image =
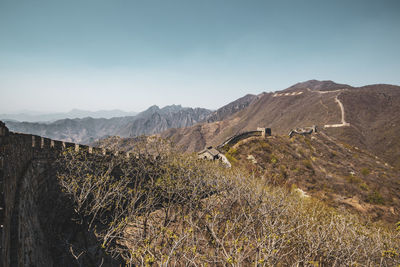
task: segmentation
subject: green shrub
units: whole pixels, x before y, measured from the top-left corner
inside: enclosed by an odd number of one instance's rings
[[[378,204],[383,205],[385,203],[384,199],[380,193],[376,190],[375,190],[369,194],[367,199],[367,203],[368,202],[372,204]]]
[[[273,154],[271,154],[270,157],[270,161],[272,164],[276,164],[278,162],[278,158]]]
[[[264,140],[260,140],[259,143],[260,146],[264,151],[269,152],[271,151],[271,146]]]
[[[369,189],[368,185],[365,183],[361,183],[360,186],[361,189],[365,191],[368,191]]]
[[[302,163],[307,169],[312,170],[313,170],[313,168],[312,164],[310,160],[306,160],[306,159],[302,161]]]
[[[362,182],[363,180],[358,177],[357,177],[353,175],[349,175],[345,177],[346,181],[352,184],[358,184]]]
[[[239,160],[236,158],[238,154],[238,152],[236,148],[230,148],[228,152],[225,155],[229,161],[229,162],[234,163],[235,163]]]
[[[280,172],[281,178],[286,179],[287,179],[288,176],[286,168],[284,165],[280,165],[279,170],[280,168]]]
[[[370,174],[370,170],[367,168],[362,168],[361,172],[363,176],[366,176]]]

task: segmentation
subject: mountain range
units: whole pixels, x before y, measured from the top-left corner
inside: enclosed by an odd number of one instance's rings
[[[315,125],[319,129],[342,142],[367,150],[381,157],[394,166],[400,167],[400,116],[400,86],[380,84],[357,87],[328,81],[311,80],[298,83],[284,90],[273,92],[266,92],[256,95],[248,94],[214,111],[202,108],[186,108],[179,105],[173,105],[162,108],[153,106],[134,116],[122,116],[110,118],[96,118],[90,117],[58,120],[53,122],[28,122],[6,121],[7,126],[13,131],[41,135],[50,138],[87,144],[109,136],[132,137],[143,135],[159,134],[165,138],[170,138],[185,151],[192,152],[199,151],[207,146],[216,146],[231,136],[244,131],[254,130],[258,127],[266,127],[271,128],[274,134],[285,135],[292,129]],[[69,113],[77,115],[85,112],[76,110]]]
[[[162,133],[161,137],[170,138],[185,150],[190,152],[199,151],[207,146],[216,146],[231,136],[244,131],[254,130],[258,127],[266,127],[271,128],[274,134],[287,135],[291,129],[316,125],[318,130],[322,130],[330,136],[348,144],[370,151],[376,155],[381,157],[394,166],[400,167],[400,118],[400,86],[380,84],[357,87],[328,81],[312,80],[296,84],[282,91],[263,93],[256,96],[251,96],[251,101],[237,109],[233,109],[229,112],[223,113],[222,110],[229,110],[229,106],[235,106],[235,103],[231,103],[215,112],[223,115],[208,122],[199,123],[187,128],[170,129]]]
[[[357,87],[326,81],[311,80],[293,85],[285,90],[254,95],[247,95],[209,114],[206,119],[189,127],[179,128],[171,128],[159,134],[162,138],[169,138],[185,152],[198,152],[206,147],[219,145],[231,136],[248,131],[253,131],[259,127],[271,128],[272,136],[263,140],[258,137],[253,137],[240,141],[234,145],[219,147],[220,152],[224,154],[234,168],[246,169],[257,177],[267,177],[268,181],[280,185],[299,188],[300,192],[315,197],[335,207],[341,206],[368,216],[375,220],[381,219],[392,223],[400,220],[400,199],[398,193],[400,189],[399,171],[400,167],[400,118],[400,86],[382,84]],[[130,151],[135,149],[137,140],[133,138],[116,138],[112,137],[97,142],[96,146],[122,151]],[[305,136],[297,135],[289,137],[288,133],[293,129],[299,132],[313,125],[317,131]]]
[[[7,114],[0,114],[0,120],[10,120],[24,122],[53,122],[57,120],[66,119],[84,118],[88,117],[97,118],[105,118],[107,119],[115,117],[134,116],[138,114],[138,112],[128,112],[116,109],[112,110],[107,110],[91,111],[76,109],[72,109],[71,111],[64,113],[42,113],[31,111],[24,111],[19,113]]]
[[[88,117],[84,118],[68,119],[64,119],[49,123],[29,122],[5,121],[10,130],[17,132],[34,134],[58,140],[87,144],[94,142],[96,140],[110,136],[132,137],[146,134],[149,135],[159,133],[173,127],[177,128],[190,126],[198,122],[205,120],[212,111],[200,108],[186,108],[179,105],[171,105],[160,109],[158,106],[153,106],[135,116],[115,117],[109,119]]]
[[[94,265],[119,266],[138,256],[143,264],[143,250],[159,253],[158,259],[164,263],[164,255],[179,255],[176,263],[180,263],[182,252],[188,253],[187,259],[198,258],[201,265],[205,256],[210,255],[223,259],[222,264],[239,262],[229,257],[250,248],[255,259],[241,261],[238,265],[265,264],[257,255],[270,251],[265,257],[273,258],[278,252],[289,260],[304,255],[311,256],[298,262],[285,261],[282,266],[309,264],[316,266],[349,266],[354,264],[392,266],[400,262],[398,238],[400,219],[400,117],[400,86],[380,84],[357,87],[328,81],[311,80],[296,84],[284,90],[244,96],[214,111],[200,108],[187,108],[177,105],[163,107],[153,106],[134,116],[64,119],[51,122],[6,122],[12,133],[0,122],[0,182],[4,190],[0,192],[0,230],[5,266],[15,266],[21,260],[38,262],[37,266],[88,266]],[[56,139],[86,144],[106,149],[91,149],[86,146],[65,145],[75,149],[64,149],[61,143],[18,134],[19,131]],[[345,252],[349,260],[345,263],[334,260],[332,255],[341,260]],[[147,254],[146,263],[155,264],[153,254]],[[229,254],[212,254],[225,246]],[[122,252],[131,257],[117,262]],[[104,260],[105,254],[118,256]],[[171,252],[158,251],[172,246]],[[274,266],[281,262],[276,261],[269,264]]]

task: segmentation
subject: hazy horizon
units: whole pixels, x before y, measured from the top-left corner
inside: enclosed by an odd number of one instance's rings
[[[395,0],[316,1],[228,1],[121,1],[90,0],[82,1],[18,1],[0,0],[0,114],[15,113],[19,110],[33,110],[46,113],[67,112],[73,108],[94,111],[115,109],[140,112],[153,105],[163,106],[177,104],[184,106],[216,109],[244,95],[285,89],[293,84],[311,79],[326,80],[358,86],[377,83],[400,84],[400,51],[398,47],[400,40],[400,2]]]
[[[72,108],[67,110],[61,111],[42,111],[25,109],[17,110],[13,112],[10,113],[0,112],[0,114],[26,114],[31,113],[31,115],[44,115],[54,113],[54,114],[61,113],[70,113],[75,111],[92,112],[100,112],[105,111],[103,112],[116,111],[120,111],[128,113],[139,113],[144,111],[154,105],[151,105],[142,110],[134,110],[114,109],[96,109],[92,110],[88,109]],[[171,105],[160,106],[156,105],[157,106],[161,109],[166,107],[175,105],[179,106],[179,105],[183,107],[184,108],[203,108],[201,107],[192,107],[184,106],[180,104],[169,104]]]

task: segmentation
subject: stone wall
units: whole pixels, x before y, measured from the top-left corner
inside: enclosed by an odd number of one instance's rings
[[[298,128],[290,130],[289,134],[289,138],[294,137],[292,136],[296,134],[301,135],[309,135],[317,132],[317,127],[315,124],[314,126],[308,127]]]
[[[87,247],[91,245],[90,251],[97,256],[86,255],[82,256],[81,265],[83,261],[85,266],[99,266],[98,260],[102,260],[104,266],[120,265],[112,259],[108,259],[98,246],[94,236],[81,226],[72,221],[73,212],[72,203],[61,193],[56,176],[56,161],[60,153],[65,149],[71,147],[76,150],[83,150],[90,154],[94,153],[98,156],[112,153],[101,149],[48,139],[39,136],[9,132],[4,123],[0,121],[0,241],[0,260],[0,267],[17,266],[79,266],[78,262],[72,257],[67,244],[73,243]]]
[[[221,149],[225,147],[226,146],[232,146],[240,141],[251,137],[258,136],[264,137],[272,135],[271,134],[271,129],[269,128],[262,128],[258,127],[257,130],[253,131],[248,131],[237,134],[231,137],[226,140],[221,144],[216,147],[219,149]]]

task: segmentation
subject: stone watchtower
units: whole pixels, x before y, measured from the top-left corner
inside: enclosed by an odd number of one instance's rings
[[[257,130],[258,131],[262,132],[261,133],[261,135],[264,139],[267,136],[271,136],[271,128],[258,127]]]

